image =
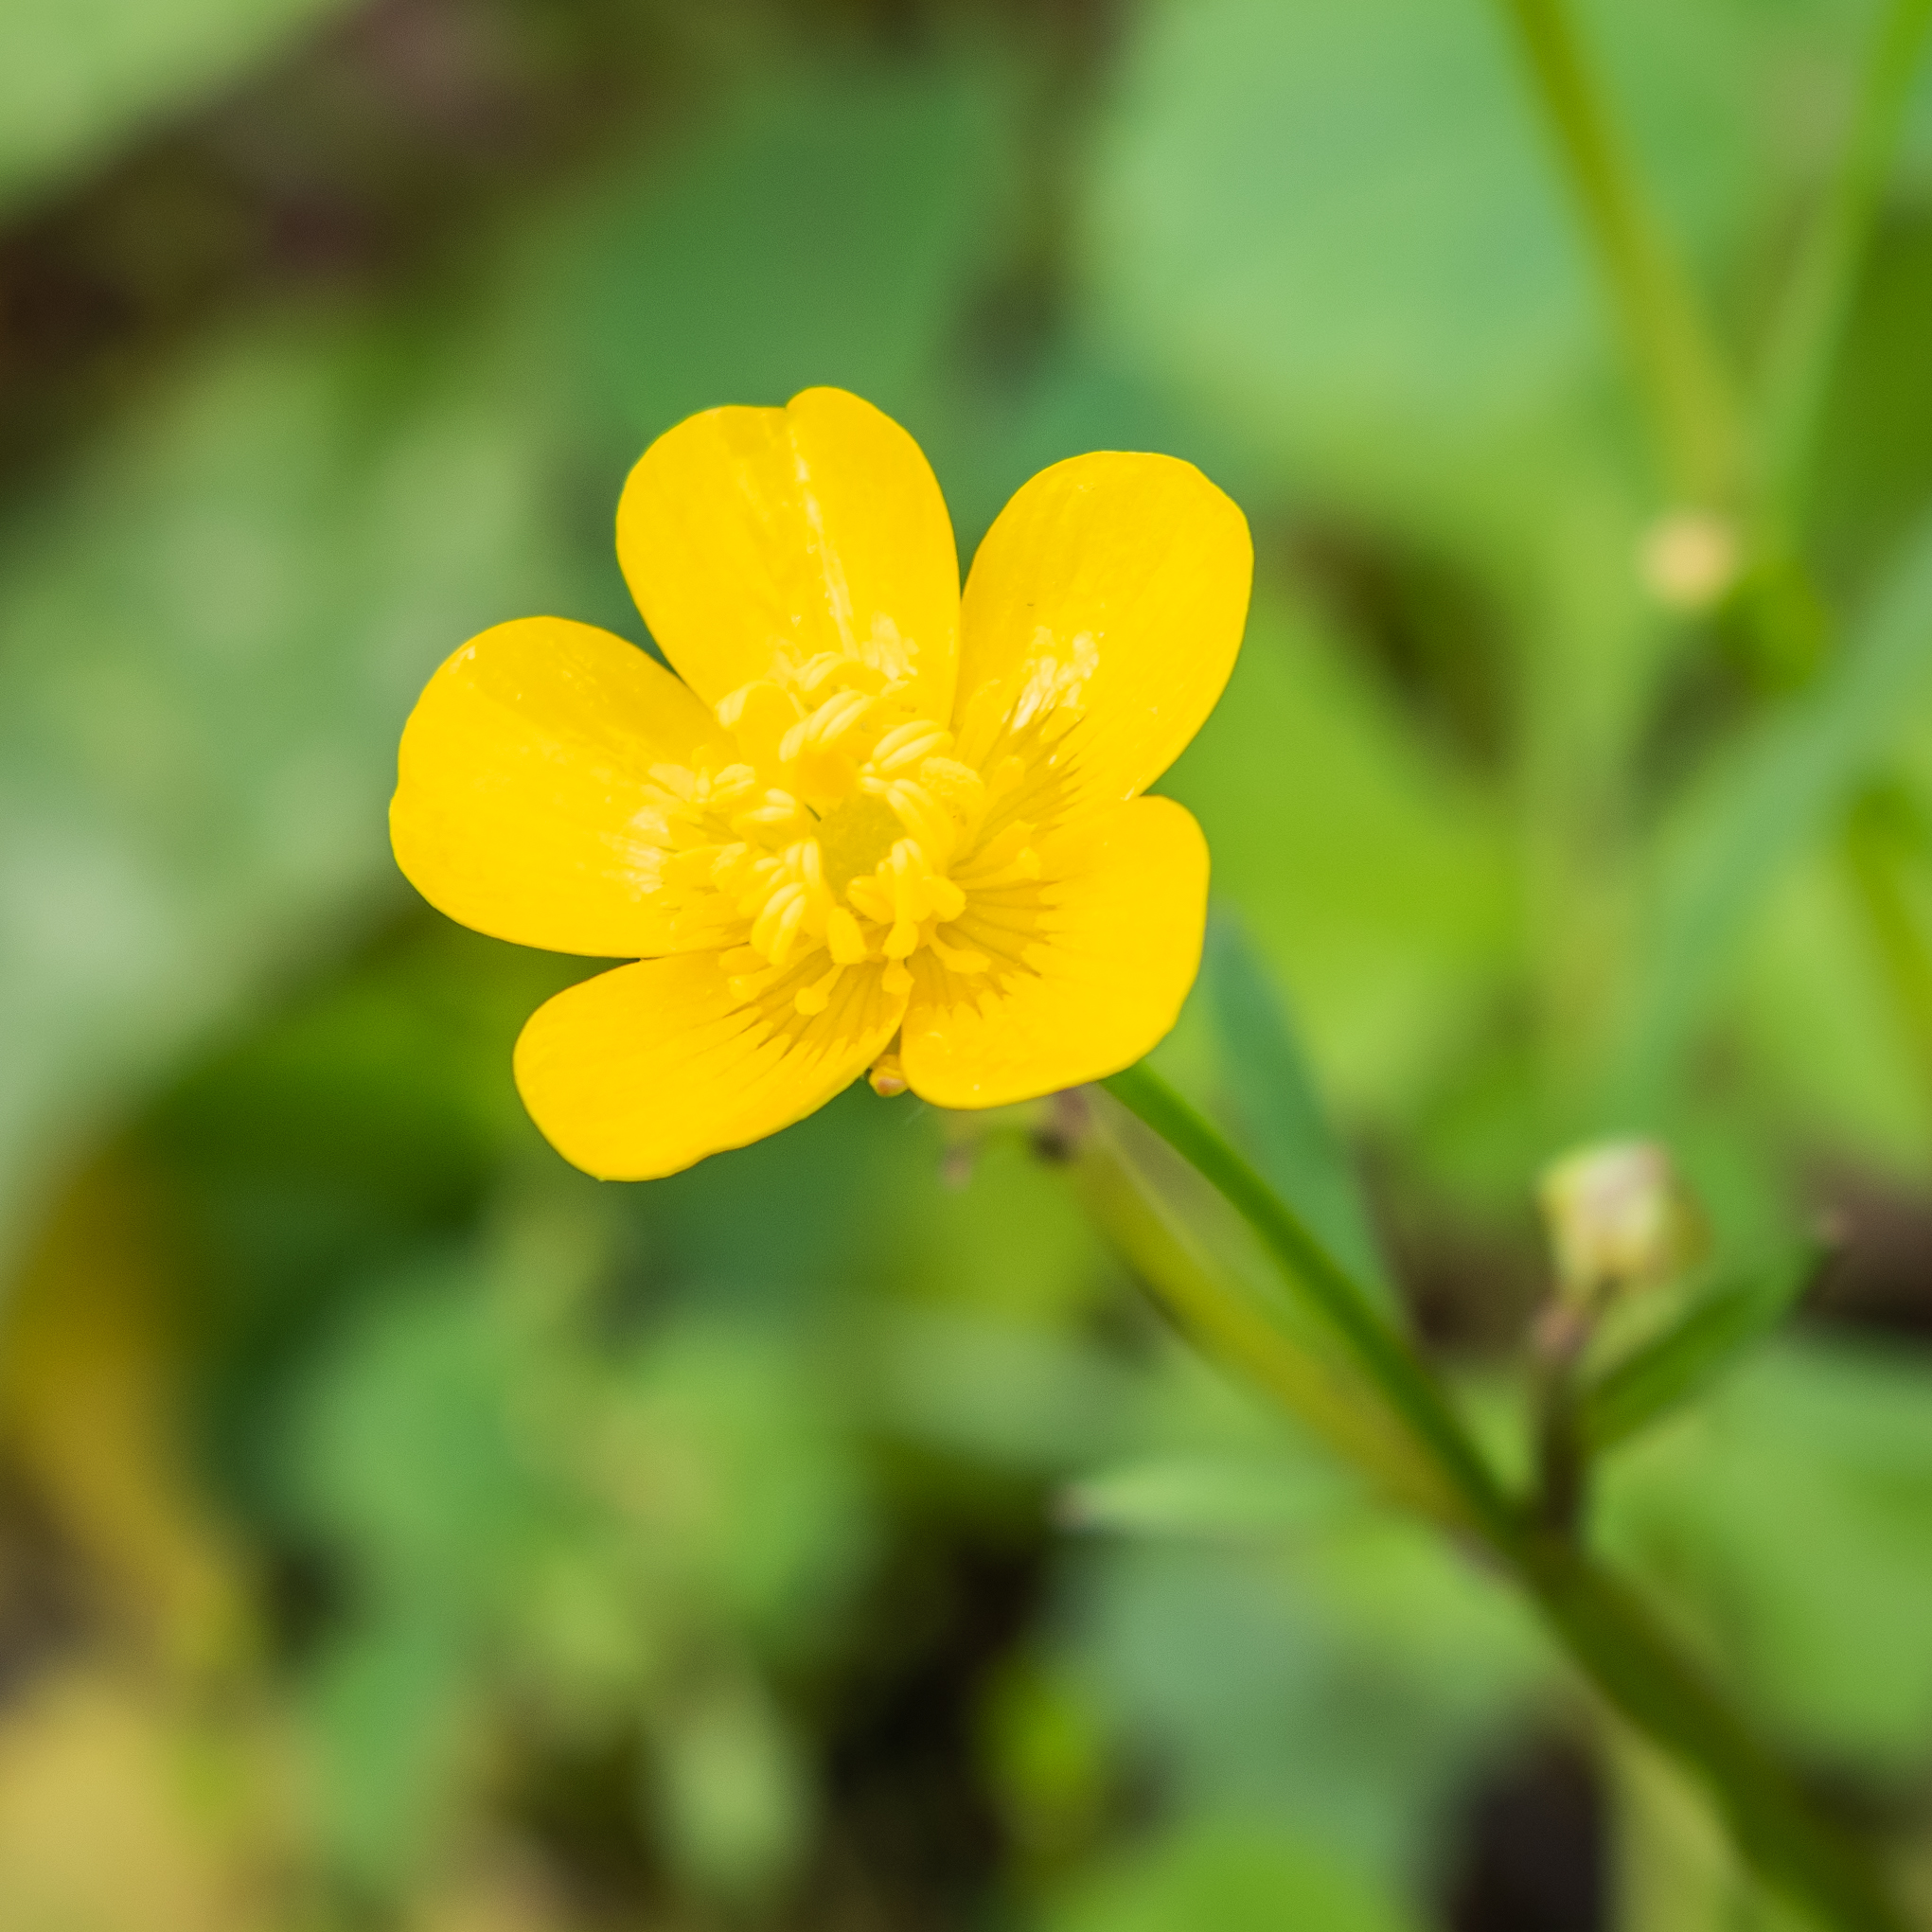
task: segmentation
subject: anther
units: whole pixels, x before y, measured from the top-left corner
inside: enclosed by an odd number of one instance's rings
[[[831,957],[841,965],[858,965],[867,958],[869,950],[858,923],[852,913],[843,907],[835,907],[827,917],[826,941]]]
[[[902,724],[881,737],[872,753],[872,762],[880,771],[890,771],[906,767],[949,747],[952,741],[951,734],[927,720],[920,719]]]

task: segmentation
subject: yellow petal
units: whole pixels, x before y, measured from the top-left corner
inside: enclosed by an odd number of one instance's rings
[[[628,479],[618,512],[618,552],[627,579],[654,637],[681,674],[710,704],[771,671],[781,651],[800,664],[825,652],[910,666],[917,683],[916,713],[944,721],[950,710],[957,654],[959,587],[957,553],[944,500],[929,465],[911,435],[873,406],[840,389],[804,391],[785,408],[719,407],[689,418],[653,442]]]
[[[964,597],[956,755],[981,768],[1001,753],[1002,737],[1027,761],[1034,789],[1052,773],[1051,801],[1031,805],[1035,818],[1078,804],[1124,802],[1153,782],[1193,737],[1227,682],[1245,626],[1252,567],[1251,541],[1240,508],[1191,464],[1162,455],[1098,452],[1062,461],[1036,476],[1017,493],[992,526],[975,558]],[[1036,749],[1013,733],[1043,705],[1062,711]],[[1052,736],[1070,710],[1079,720],[1062,736]]]
[[[682,762],[716,725],[685,687],[641,649],[608,632],[558,618],[533,618],[500,625],[465,644],[433,676],[404,729],[389,824],[398,863],[424,896],[453,919],[501,938],[559,951],[622,957],[666,951],[677,943],[649,893],[648,842],[636,824],[651,765]]]
[[[888,1044],[904,1010],[904,996],[885,994],[877,966],[849,970],[841,977],[824,1010],[806,1019],[796,1011],[796,994],[824,964],[822,953],[749,1001],[736,997],[717,953],[692,953],[618,967],[568,990],[540,1007],[522,1034],[515,1052],[516,1083],[536,1124],[567,1161],[602,1179],[650,1179],[677,1172],[713,1153],[754,1142],[810,1113],[848,1086]]]
[[[1204,927],[1209,861],[1205,840],[1191,815],[1168,799],[1147,798],[1091,816],[1040,844],[1041,879],[979,897],[950,931],[960,944],[994,959],[993,974],[962,977],[945,969],[926,951],[914,958],[915,984],[903,1025],[901,1054],[910,1084],[924,1099],[947,1108],[984,1108],[1026,1099],[1115,1072],[1139,1058],[1171,1029],[1198,967]]]

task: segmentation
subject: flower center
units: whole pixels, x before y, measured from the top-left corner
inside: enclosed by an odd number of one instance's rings
[[[637,819],[642,872],[680,944],[718,948],[735,997],[749,1001],[775,991],[806,1016],[825,1011],[849,968],[873,966],[893,994],[911,990],[910,958],[925,949],[948,972],[971,978],[1017,958],[1017,930],[1000,896],[1038,877],[1032,824],[1012,814],[1026,764],[1008,738],[982,771],[958,760],[949,730],[911,714],[911,684],[877,664],[828,655],[799,665],[781,661],[773,676],[740,688],[718,704],[717,718],[731,741],[707,748],[693,764],[652,768],[648,807]]]

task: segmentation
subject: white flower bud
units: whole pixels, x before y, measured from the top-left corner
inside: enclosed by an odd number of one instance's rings
[[[1545,1169],[1537,1192],[1554,1252],[1559,1291],[1567,1300],[1585,1303],[1612,1288],[1657,1285],[1681,1270],[1693,1258],[1698,1243],[1697,1224],[1664,1147],[1653,1141],[1632,1140],[1594,1143],[1570,1153]]]

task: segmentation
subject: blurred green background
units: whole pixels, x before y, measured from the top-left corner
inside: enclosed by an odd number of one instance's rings
[[[1500,12],[1464,0],[0,0],[0,1925],[8,1932],[1733,1932],[1785,1923],[1747,1898],[1699,1801],[1600,1717],[1501,1588],[1384,1512],[1182,1347],[1093,1236],[1026,1113],[968,1121],[857,1090],[777,1139],[655,1185],[601,1187],[562,1167],[522,1116],[508,1050],[528,1010],[585,967],[456,931],[402,885],[383,828],[399,728],[428,672],[486,624],[552,611],[643,638],[610,544],[616,490],[646,442],[691,410],[842,383],[899,417],[930,452],[967,554],[1008,492],[1049,460],[1103,446],[1187,454],[1242,501],[1258,539],[1256,610],[1229,699],[1165,784],[1207,826],[1226,943],[1263,962],[1359,1161],[1391,1272],[1471,1403],[1498,1402],[1546,1270],[1531,1204],[1539,1165],[1587,1132],[1663,1133],[1699,1193],[1719,1254],[1752,1252],[1829,1211],[1842,1246],[1792,1333],[1607,1472],[1602,1529],[1845,1817],[1884,1828],[1932,1900],[1932,84],[1919,83],[1826,415],[1805,533],[1839,647],[1799,690],[1754,665],[1732,598],[1698,614],[1647,592],[1639,555],[1667,509],[1604,303]],[[1869,0],[1589,0],[1581,21],[1651,194],[1743,366],[1760,350],[1879,15]],[[1198,997],[1163,1060],[1212,1106],[1241,1030]]]

